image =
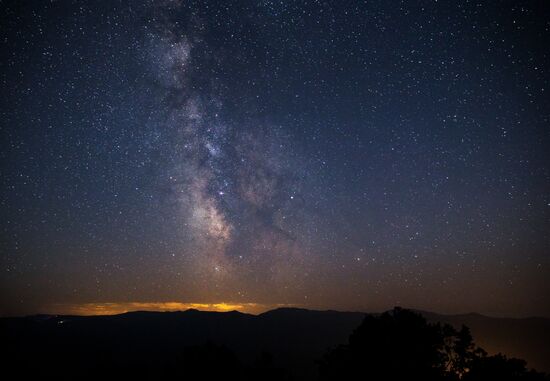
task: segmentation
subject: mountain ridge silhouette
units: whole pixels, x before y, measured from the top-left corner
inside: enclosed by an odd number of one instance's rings
[[[162,348],[166,350],[175,350],[184,346],[193,346],[213,343],[225,346],[233,351],[245,363],[252,363],[257,360],[258,353],[269,353],[275,363],[290,370],[297,379],[314,379],[316,375],[316,362],[328,349],[347,342],[349,335],[362,321],[366,313],[329,310],[313,310],[301,308],[282,307],[256,315],[236,311],[218,312],[193,309],[166,312],[150,311],[135,311],[114,315],[81,316],[77,315],[34,315],[23,317],[0,317],[0,335],[1,341],[25,353],[25,348],[34,347],[39,351],[54,347],[64,352],[64,346],[77,348],[83,342],[100,347],[110,347],[115,355],[127,347],[134,351]],[[550,331],[550,318],[495,318],[477,314],[445,315],[418,310],[428,321],[446,323],[456,327],[467,325],[471,329],[475,342],[490,353],[501,352],[509,356],[526,359],[529,367],[542,371],[550,372],[550,355],[546,345]],[[86,354],[88,348],[80,348]]]

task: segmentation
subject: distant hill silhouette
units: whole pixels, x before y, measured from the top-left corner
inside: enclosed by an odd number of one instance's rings
[[[73,376],[78,373],[81,380],[83,370],[92,379],[99,377],[115,365],[120,375],[142,379],[158,379],[166,376],[181,375],[172,379],[183,379],[197,377],[259,379],[291,379],[304,380],[317,378],[318,360],[330,349],[347,342],[350,335],[363,321],[365,314],[356,312],[317,311],[282,307],[256,316],[235,311],[225,313],[190,310],[179,312],[134,312],[110,316],[53,316],[45,315],[0,319],[0,341],[6,355],[3,356],[4,370],[12,368],[35,375],[49,372],[58,375],[60,369]],[[447,322],[453,325],[465,324],[470,326],[476,343],[489,350],[527,359],[530,366],[547,371],[550,361],[547,337],[550,331],[550,319],[501,319],[470,315],[451,316],[423,313],[431,321]]]

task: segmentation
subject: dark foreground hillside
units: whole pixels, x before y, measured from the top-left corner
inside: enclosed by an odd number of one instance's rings
[[[130,379],[192,379],[209,377],[218,378],[238,376],[243,379],[318,379],[319,365],[328,358],[327,351],[347,342],[350,335],[365,319],[364,313],[278,309],[257,316],[234,312],[221,313],[190,310],[182,312],[135,312],[112,316],[40,316],[0,319],[0,339],[4,355],[2,368],[5,372],[42,377],[53,376],[59,379],[102,379],[107,375]],[[540,319],[535,326],[531,320],[515,320],[507,326],[498,319],[484,318],[483,324],[471,320],[474,338],[482,337],[485,329],[489,329],[494,350],[521,357],[521,353],[507,353],[517,346],[533,357],[528,359],[530,366],[548,364],[548,350],[545,345],[535,348],[550,333],[550,319]],[[430,321],[449,321],[458,327],[458,318],[427,314]],[[518,342],[510,342],[506,348],[506,337],[516,338]]]

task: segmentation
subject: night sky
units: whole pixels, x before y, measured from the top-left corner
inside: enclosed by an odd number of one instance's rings
[[[550,315],[550,4],[545,1],[217,1],[14,1],[0,1],[0,140],[0,238],[0,314],[65,313],[109,313],[132,309],[207,309],[257,312],[280,306],[380,312],[396,305],[445,313],[476,312],[499,316]]]

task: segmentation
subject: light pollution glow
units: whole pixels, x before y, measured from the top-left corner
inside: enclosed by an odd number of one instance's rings
[[[194,303],[172,302],[107,302],[105,303],[91,303],[69,304],[56,304],[47,309],[46,313],[54,315],[112,315],[135,311],[148,311],[167,312],[182,311],[190,309],[196,309],[205,311],[226,312],[236,310],[246,313],[257,314],[279,307],[288,307],[291,305],[270,305],[254,303],[228,303],[224,302],[216,303]]]

